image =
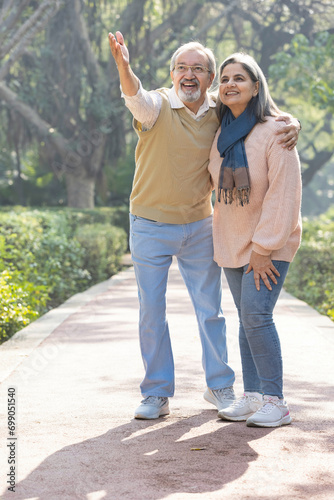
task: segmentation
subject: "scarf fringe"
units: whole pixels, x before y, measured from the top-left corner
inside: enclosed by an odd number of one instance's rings
[[[237,205],[241,205],[242,207],[249,204],[250,191],[251,191],[250,187],[246,187],[248,188],[241,188],[237,190],[236,195]]]
[[[225,204],[231,204],[235,199],[237,205],[242,207],[245,205],[249,204],[250,191],[250,187],[246,187],[248,188],[231,189],[227,189],[219,188],[218,191],[218,202],[220,202],[222,197]]]

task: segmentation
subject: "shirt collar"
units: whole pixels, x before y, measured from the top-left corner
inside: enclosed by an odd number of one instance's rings
[[[205,99],[203,103],[199,109],[196,115],[189,110],[184,104],[178,96],[176,92],[174,87],[173,87],[169,90],[168,97],[171,108],[176,109],[186,108],[187,111],[196,116],[200,116],[204,113],[207,112],[210,107],[216,107],[216,103],[211,96],[207,93],[205,97]]]

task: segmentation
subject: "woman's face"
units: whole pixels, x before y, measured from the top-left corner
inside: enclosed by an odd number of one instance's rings
[[[233,114],[236,118],[245,110],[251,98],[258,94],[259,82],[253,82],[247,72],[240,63],[231,63],[224,68],[220,79],[219,94],[222,103],[230,108]]]

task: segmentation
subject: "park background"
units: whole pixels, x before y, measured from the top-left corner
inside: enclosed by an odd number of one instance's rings
[[[131,117],[121,97],[118,74],[108,45],[108,32],[122,31],[129,49],[131,66],[147,90],[170,85],[169,61],[174,50],[183,43],[196,39],[213,49],[218,63],[234,51],[244,51],[254,56],[267,76],[272,95],[281,109],[289,112],[299,119],[302,125],[298,146],[302,167],[303,191],[303,243],[290,270],[285,289],[334,320],[334,159],[333,155],[334,65],[334,6],[331,0],[219,0],[215,1],[147,0],[124,1],[54,0],[2,0],[0,6],[0,341],[4,341],[48,310],[60,304],[72,295],[108,278],[122,268],[122,255],[127,251],[128,203],[134,169],[135,134],[132,128]]]

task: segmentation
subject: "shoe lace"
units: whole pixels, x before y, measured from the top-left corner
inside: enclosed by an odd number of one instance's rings
[[[249,400],[252,401],[258,401],[256,397],[254,396],[244,394],[244,395],[240,397],[233,402],[231,406],[232,406],[235,408],[241,408],[245,406]]]
[[[268,414],[272,411],[275,406],[279,407],[281,404],[280,400],[273,399],[269,397],[264,397],[264,405],[257,411],[260,413],[264,414]]]
[[[211,391],[218,397],[221,397],[229,399],[234,399],[234,392],[233,387],[226,387],[228,388],[223,388]]]
[[[240,408],[244,406],[245,406],[246,402],[248,398],[248,396],[243,395],[243,396],[234,401],[231,406],[233,406],[235,408]]]
[[[165,397],[151,396],[147,396],[142,402],[142,404],[154,404],[158,402],[163,402],[163,403],[168,399]]]
[[[270,402],[266,403],[258,410],[258,413],[265,414],[269,414],[275,406],[275,403],[268,403]]]

